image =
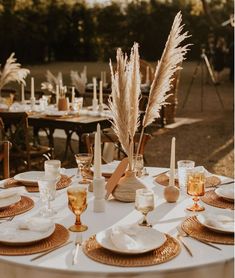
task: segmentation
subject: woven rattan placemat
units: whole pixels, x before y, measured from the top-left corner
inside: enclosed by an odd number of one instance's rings
[[[143,254],[133,255],[129,255],[116,253],[108,250],[100,246],[96,240],[95,236],[90,237],[83,245],[83,250],[86,255],[90,258],[96,261],[104,264],[122,267],[137,267],[154,265],[166,262],[172,259],[180,253],[180,246],[177,240],[170,236],[166,235],[167,239],[165,243],[160,247],[152,251]]]
[[[72,180],[71,177],[69,177],[65,175],[61,175],[61,177],[59,181],[57,183],[56,189],[59,190],[67,187],[71,184]],[[12,179],[7,180],[5,184],[4,185],[5,188],[9,188],[17,186],[24,186],[24,184],[21,182],[17,182],[19,181],[14,180],[14,178],[10,178]],[[26,189],[29,192],[39,192],[39,189],[37,185],[35,186],[33,186],[25,185]]]
[[[0,210],[0,218],[7,217],[15,216],[16,215],[21,214],[33,208],[34,206],[34,201],[30,198],[25,196],[21,196],[21,200],[18,202],[12,205]]]
[[[221,181],[218,177],[214,176],[209,176],[211,177],[206,177],[206,181],[205,186],[206,188],[210,187],[213,187],[218,185],[222,182]],[[165,174],[159,174],[154,180],[161,185],[165,186],[169,185],[169,176]],[[178,179],[175,179],[175,186],[179,187]]]
[[[232,234],[217,232],[211,230],[198,222],[196,217],[194,216],[186,219],[182,224],[182,229],[189,235],[197,239],[203,240],[214,243],[222,244],[226,244],[230,245],[234,244],[234,234]]]
[[[15,246],[5,245],[1,243],[0,244],[0,255],[14,256],[21,255],[29,255],[46,251],[61,245],[65,243],[68,239],[69,237],[69,233],[67,229],[63,226],[59,224],[56,224],[55,230],[53,234],[47,238],[39,241],[30,245],[21,246]]]
[[[234,211],[234,202],[227,201],[227,200],[223,198],[218,196],[213,189],[209,191],[208,190],[202,198],[201,196],[201,200],[205,203],[212,206],[221,208],[226,209],[233,209]]]

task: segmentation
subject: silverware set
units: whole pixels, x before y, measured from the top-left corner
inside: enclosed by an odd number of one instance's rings
[[[13,220],[15,216],[16,215],[6,218],[2,219],[0,222],[0,224],[7,222],[9,222]]]
[[[185,248],[189,255],[193,257],[193,254],[188,245],[184,242],[182,238],[185,237],[189,237],[204,244],[206,244],[206,245],[221,251],[222,249],[216,246],[215,245],[203,240],[193,237],[192,237],[185,232],[182,228],[180,224],[178,227],[177,225],[177,232],[178,230],[177,238]]]
[[[30,259],[30,261],[34,261],[50,253],[63,247],[73,242],[71,241],[69,241],[63,244],[53,248],[40,254],[41,255],[38,255]]]
[[[82,244],[82,233],[78,233],[76,237],[75,244],[75,248],[73,252],[73,259],[72,263],[73,265],[77,264],[78,261],[77,256],[78,258],[78,253],[79,249]]]

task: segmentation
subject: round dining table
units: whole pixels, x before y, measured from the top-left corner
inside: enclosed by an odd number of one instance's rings
[[[71,243],[52,252],[34,261],[29,260],[36,255],[8,256],[0,256],[0,278],[7,278],[77,278],[100,277],[113,277],[117,278],[126,277],[131,277],[146,278],[150,277],[159,278],[206,278],[210,277],[217,278],[232,278],[234,265],[234,245],[214,244],[222,249],[220,250],[215,249],[190,237],[184,237],[183,240],[189,246],[194,256],[189,255],[181,244],[180,253],[172,259],[163,263],[150,266],[138,267],[122,267],[109,265],[100,263],[91,259],[85,255],[81,247],[78,252],[78,259],[77,264],[72,264],[75,245],[76,233],[69,231]],[[184,219],[192,214],[185,209],[192,203],[192,198],[182,191],[177,202],[173,203],[166,202],[163,195],[164,187],[154,181],[153,175],[164,172],[166,168],[147,167],[148,175],[141,177],[141,181],[149,188],[154,190],[156,197],[156,208],[146,216],[153,226],[153,228],[177,238],[177,227]],[[82,222],[88,226],[88,230],[83,233],[83,240],[85,240],[101,231],[116,225],[124,225],[139,222],[142,218],[141,213],[136,210],[133,203],[126,203],[111,199],[105,201],[105,212],[93,212],[93,203],[94,197],[92,192],[88,192],[88,205],[86,211],[81,214]],[[57,191],[56,198],[51,204],[56,213],[52,218],[55,223],[61,224],[68,229],[75,222],[75,215],[68,209],[67,188]],[[34,208],[27,212],[16,216],[12,221],[22,220],[39,214],[41,203],[39,193],[27,193],[35,202]],[[218,214],[226,210],[214,207],[203,203],[207,212]],[[67,176],[76,175],[77,169],[66,169],[64,172]],[[75,177],[72,184],[79,183]],[[220,177],[222,181],[229,179],[225,177]],[[4,181],[0,181],[0,187],[3,185]]]

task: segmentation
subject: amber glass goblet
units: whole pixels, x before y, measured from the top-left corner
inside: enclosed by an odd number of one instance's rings
[[[75,185],[77,186],[72,186],[67,189],[68,201],[68,205],[71,211],[76,215],[76,219],[75,224],[70,227],[69,230],[73,232],[82,232],[88,229],[88,227],[87,226],[82,224],[80,218],[82,213],[86,210],[87,206],[87,188],[81,185],[79,186]]]

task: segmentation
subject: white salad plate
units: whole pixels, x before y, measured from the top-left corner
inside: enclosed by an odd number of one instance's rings
[[[215,192],[218,196],[223,198],[229,201],[233,201],[234,203],[234,184],[230,184],[228,185],[222,185],[218,188],[215,191]]]
[[[0,242],[4,244],[11,245],[26,245],[39,241],[48,237],[54,232],[55,228],[55,224],[51,225],[46,231],[34,231],[27,229],[21,229],[19,228],[19,224],[16,222],[6,222],[1,224],[0,235]]]
[[[154,229],[146,227],[143,227],[139,226],[136,235],[131,236],[137,243],[140,247],[141,248],[134,249],[130,249],[118,247],[114,243],[111,237],[112,235],[112,228],[99,232],[96,236],[96,239],[99,244],[104,248],[117,253],[130,254],[140,254],[148,252],[157,248],[158,248],[163,245],[166,240],[166,236],[162,233]]]
[[[217,214],[216,215],[208,214],[204,213],[196,216],[198,222],[207,228],[216,232],[227,233],[234,233],[234,228],[235,230],[233,215],[229,213]]]
[[[21,198],[20,194],[15,194],[13,195],[12,195],[8,197],[4,198],[0,198],[0,209],[3,209],[20,201],[21,199]]]
[[[14,178],[15,180],[21,182],[25,185],[34,186],[38,186],[38,181],[44,179],[45,177],[45,173],[42,171],[27,171],[29,172],[25,172],[15,175]]]

